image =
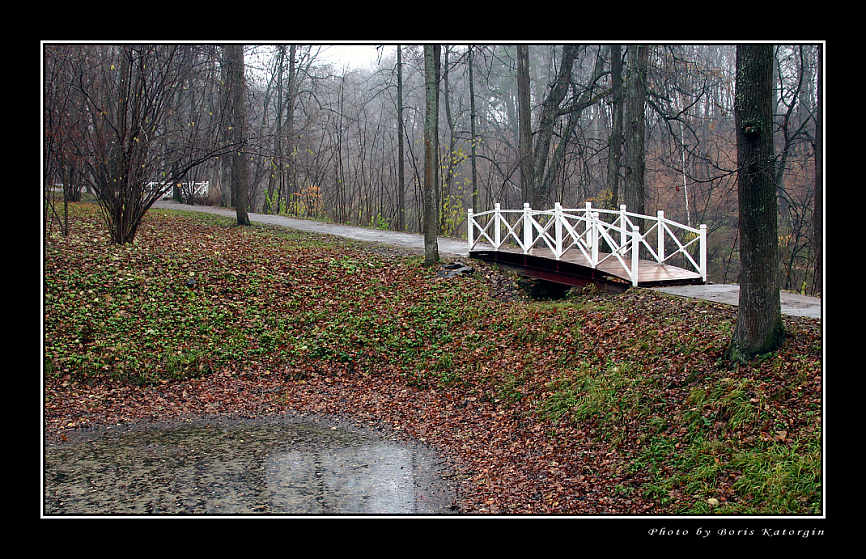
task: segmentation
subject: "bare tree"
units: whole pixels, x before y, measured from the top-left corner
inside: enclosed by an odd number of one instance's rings
[[[235,204],[237,224],[249,226],[250,222],[247,211],[249,180],[249,157],[244,151],[247,129],[243,44],[226,44],[224,48],[227,78],[226,87],[231,116],[230,125],[232,132],[233,143],[236,147],[233,153],[231,178],[233,203]]]
[[[473,65],[473,45],[468,45],[468,74],[469,86],[470,108],[470,131],[471,169],[472,207],[474,211],[479,211],[478,198],[477,165],[476,157],[477,153],[476,112],[474,84]]]
[[[135,236],[144,213],[176,183],[181,182],[191,169],[229,150],[232,146],[213,142],[218,117],[193,120],[176,117],[190,114],[183,92],[194,72],[202,52],[193,45],[87,45],[79,48],[75,86],[83,110],[77,153],[83,172],[97,197],[112,241],[119,244],[131,242]]]
[[[545,173],[549,157],[550,146],[554,131],[554,126],[557,120],[561,115],[560,106],[568,91],[573,64],[579,48],[578,44],[563,45],[559,70],[556,78],[542,104],[542,110],[538,125],[538,130],[533,151],[533,167],[532,176],[534,181],[533,190],[533,207],[545,207],[551,203],[550,181],[545,180]]]
[[[621,45],[613,44],[609,46],[610,58],[612,99],[611,97],[611,110],[613,114],[612,127],[610,134],[609,145],[607,181],[607,187],[610,192],[612,209],[618,206],[621,151],[623,127],[622,62]]]
[[[397,194],[397,229],[402,232],[406,227],[405,219],[405,180],[404,157],[403,91],[403,73],[402,50],[400,45],[397,45],[397,129],[398,155],[398,171]]]
[[[539,141],[537,147],[534,176],[540,179],[540,192],[547,197],[551,196],[555,179],[560,173],[569,146],[582,117],[583,111],[597,103],[603,95],[603,89],[598,86],[599,79],[605,74],[601,47],[597,47],[595,60],[589,82],[578,94],[577,90],[582,86],[571,84],[575,93],[563,107],[559,107],[565,95],[565,89],[552,88],[545,105],[539,130]],[[572,70],[565,65],[573,65],[576,49],[569,52],[564,48],[562,65],[558,75],[557,84],[563,83],[567,87]],[[565,126],[559,134],[558,140],[549,161],[547,156],[554,133],[555,119],[567,115]],[[563,200],[565,193],[563,188],[556,196],[559,201]]]
[[[628,65],[625,106],[625,130],[623,164],[624,175],[623,190],[623,202],[631,212],[645,214],[645,122],[645,109],[647,86],[646,80],[648,57],[648,46],[633,44],[628,47]]]
[[[741,360],[776,349],[782,342],[784,331],[781,317],[778,278],[777,196],[774,175],[773,115],[773,45],[756,45],[738,45],[736,52],[736,88],[735,115],[737,144],[739,223],[740,250],[742,265],[739,279],[740,291],[736,326],[729,350],[731,359]]]
[[[439,261],[438,246],[438,218],[436,212],[436,203],[435,190],[437,159],[437,128],[436,123],[438,119],[438,69],[441,45],[424,45],[425,91],[424,150],[423,221],[424,231],[425,265],[432,265]]]
[[[532,149],[531,110],[530,101],[530,77],[528,45],[520,43],[517,47],[517,79],[519,147],[518,151],[521,180],[521,189],[524,202],[535,203],[535,182]]]
[[[813,222],[813,235],[812,239],[814,259],[813,294],[822,292],[823,288],[823,81],[823,46],[819,44],[818,49],[817,78],[817,108],[815,121],[816,125],[816,131],[814,148],[815,158],[815,187]]]
[[[80,201],[82,181],[76,147],[79,142],[78,135],[81,129],[82,110],[78,105],[79,97],[75,95],[73,80],[75,72],[76,54],[70,46],[46,46],[44,65],[45,76],[44,85],[44,105],[43,122],[44,130],[43,153],[44,199],[45,203],[44,224],[46,232],[50,233],[52,223],[58,222],[62,236],[67,236],[69,232],[68,211],[68,202]],[[63,217],[59,215],[55,202],[56,194],[56,187],[58,180],[62,185]]]

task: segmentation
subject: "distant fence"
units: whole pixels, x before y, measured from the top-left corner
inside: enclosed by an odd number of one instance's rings
[[[209,192],[209,181],[192,181],[190,182],[177,183],[176,186],[186,193],[190,193],[196,196],[206,197]],[[151,192],[170,186],[162,182],[152,181],[147,184],[147,190]],[[173,188],[168,188],[167,192],[164,192],[161,198],[164,199],[171,199]]]

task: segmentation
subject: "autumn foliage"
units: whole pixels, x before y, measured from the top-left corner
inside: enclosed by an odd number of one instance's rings
[[[72,204],[70,237],[46,237],[44,263],[44,422],[46,439],[57,442],[72,430],[93,426],[211,416],[260,417],[291,412],[339,415],[427,443],[447,457],[459,486],[457,510],[475,514],[821,514],[822,510],[822,328],[819,320],[785,317],[786,338],[783,347],[748,364],[732,365],[723,357],[736,316],[735,308],[633,289],[615,296],[582,291],[555,302],[496,296],[512,278],[482,264],[473,276],[446,279],[419,264],[419,258],[386,248],[268,227],[232,228],[230,220],[150,210],[133,244],[112,245],[92,205]]]

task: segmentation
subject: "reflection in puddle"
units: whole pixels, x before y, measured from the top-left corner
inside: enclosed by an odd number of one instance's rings
[[[326,512],[345,513],[374,513],[386,511],[394,513],[412,513],[414,502],[411,456],[407,450],[384,444],[377,444],[351,448],[341,448],[326,452],[311,453],[298,451],[291,451],[272,455],[268,460],[265,469],[272,506],[277,510],[290,510],[305,513],[321,514]]]
[[[442,479],[435,474],[440,463],[431,453],[369,435],[311,423],[286,421],[266,424],[198,424],[163,430],[135,430],[118,434],[107,434],[83,442],[45,447],[44,493],[45,514],[265,514],[447,514],[451,499]]]

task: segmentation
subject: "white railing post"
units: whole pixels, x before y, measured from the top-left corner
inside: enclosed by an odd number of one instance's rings
[[[620,211],[620,249],[623,256],[625,253],[627,233],[626,230],[626,205],[619,205]]]
[[[699,229],[700,231],[700,240],[699,242],[700,258],[699,262],[700,266],[700,273],[704,282],[707,282],[707,227],[705,224],[701,224]]]
[[[592,214],[592,207],[591,202],[586,202],[585,207],[585,214],[586,222],[585,233],[584,237],[586,238],[586,243],[592,243],[591,237],[590,228],[591,227],[590,220],[592,217],[591,212]]]
[[[592,231],[590,236],[592,245],[591,250],[592,264],[593,268],[597,267],[599,259],[598,255],[599,223],[599,214],[596,212],[591,213],[592,221]]]
[[[473,208],[468,208],[467,229],[468,250],[471,252],[473,245],[473,219],[474,221],[473,212]]]
[[[554,211],[554,217],[555,221],[554,225],[555,229],[555,257],[558,261],[562,253],[562,208],[560,203],[556,201]]]
[[[524,212],[523,213],[523,234],[524,254],[528,253],[532,244],[532,225],[530,211],[530,204],[525,202],[523,205]]]
[[[632,285],[637,288],[638,282],[639,259],[640,235],[640,226],[634,225],[632,229],[632,243],[631,248],[632,252],[631,265],[632,263],[631,275]]]
[[[495,224],[494,235],[494,239],[495,249],[498,250],[501,244],[500,227],[500,203],[494,203],[494,216]]]
[[[657,236],[658,240],[657,257],[658,263],[662,264],[665,258],[664,215],[663,210],[657,210]]]

